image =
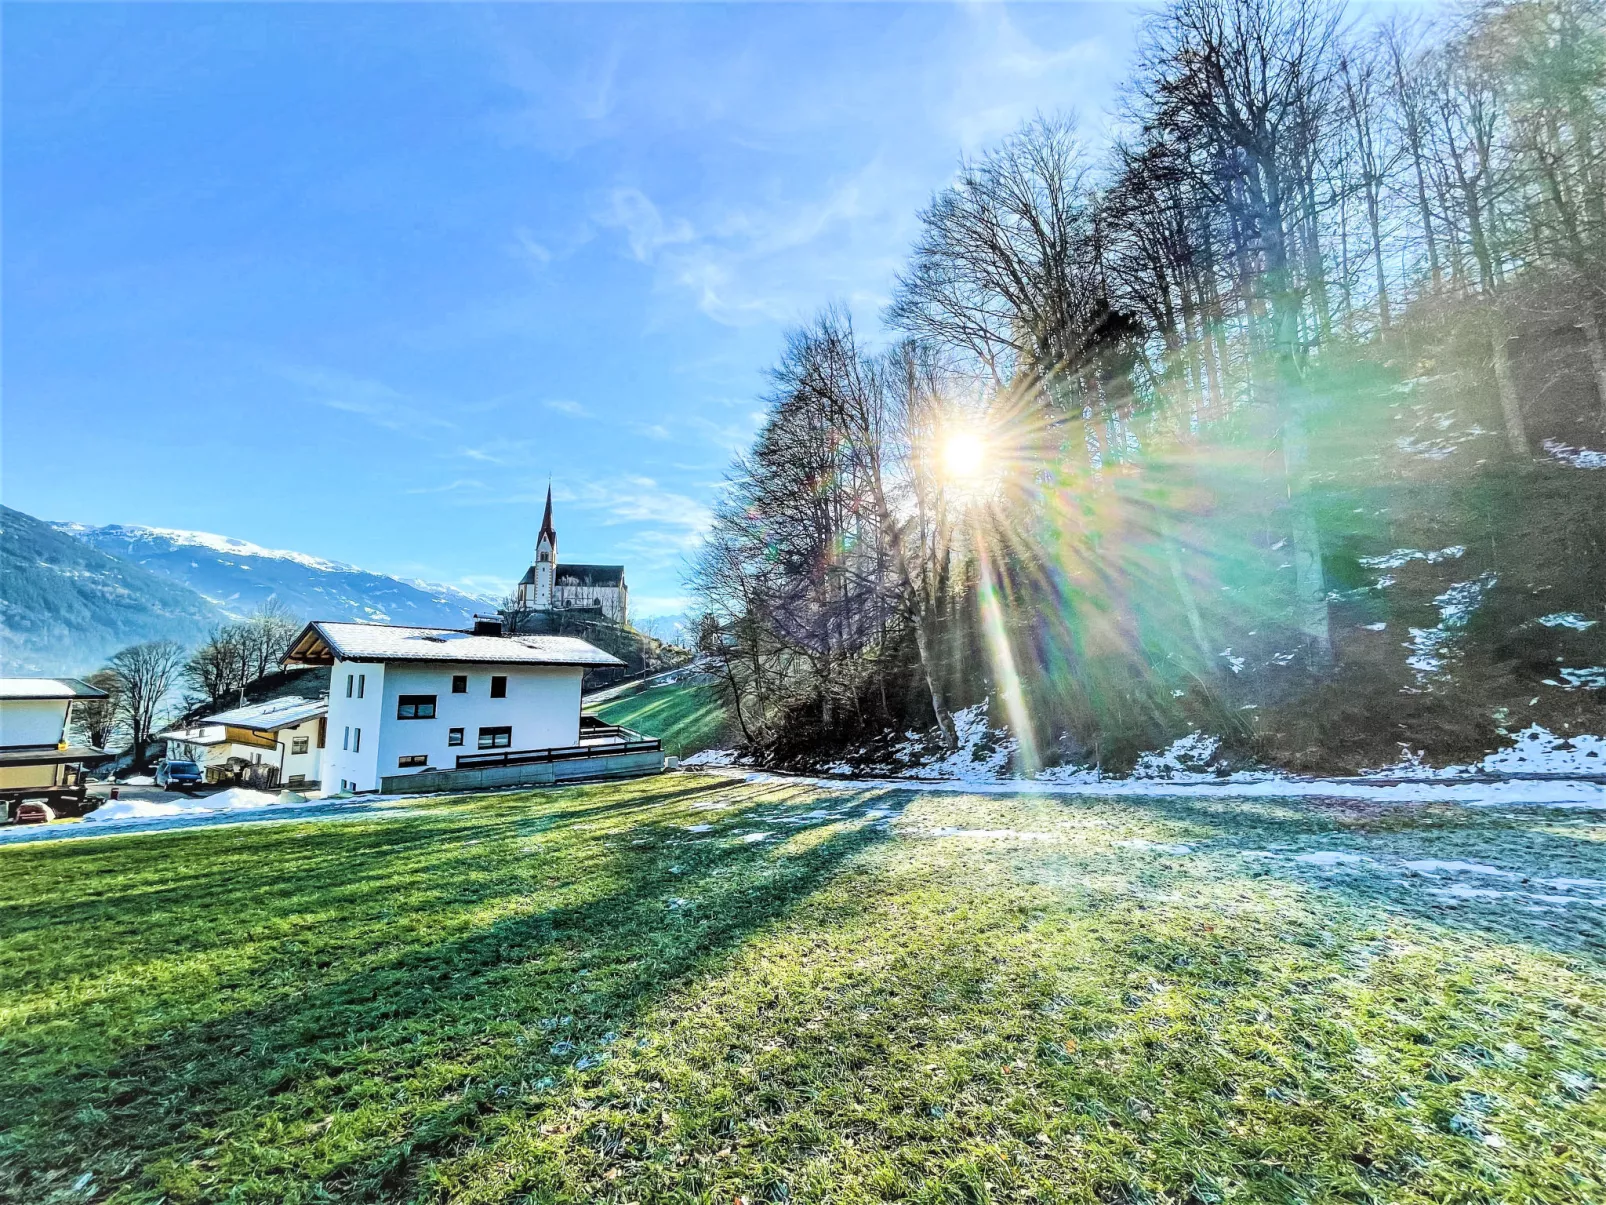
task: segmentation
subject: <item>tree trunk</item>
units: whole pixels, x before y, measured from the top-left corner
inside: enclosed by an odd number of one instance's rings
[[[1319,526],[1311,506],[1305,481],[1308,456],[1308,439],[1303,411],[1298,398],[1285,400],[1282,444],[1287,493],[1291,508],[1291,529],[1290,538],[1295,576],[1295,622],[1306,637],[1312,668],[1323,668],[1330,664],[1332,655],[1329,617],[1322,560],[1322,547]]]
[[[1219,663],[1208,639],[1197,604],[1194,591],[1184,572],[1175,535],[1169,523],[1161,519],[1161,534],[1169,571],[1175,588],[1180,598],[1193,640],[1201,657],[1205,674],[1216,678]]]
[[[1508,339],[1496,314],[1490,339],[1493,367],[1502,414],[1511,451],[1519,460],[1528,461],[1532,456],[1518,397],[1512,378],[1507,345]]]
[[[1600,320],[1593,310],[1588,310],[1579,325],[1584,334],[1591,363],[1594,373],[1598,399],[1600,404],[1602,429],[1606,432],[1606,342],[1603,338]]]

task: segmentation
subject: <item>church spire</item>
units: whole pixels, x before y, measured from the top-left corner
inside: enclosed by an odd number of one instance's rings
[[[555,530],[553,526],[552,507],[552,489],[549,481],[542,524],[538,534],[538,546],[542,536],[546,536],[550,546],[555,546],[556,540]]]

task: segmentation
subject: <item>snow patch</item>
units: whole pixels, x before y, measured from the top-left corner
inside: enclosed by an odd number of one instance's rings
[[[311,802],[302,798],[299,803],[287,800],[282,805],[278,796],[265,792],[236,787],[211,796],[185,801],[164,802],[147,800],[121,800],[109,802],[84,817],[85,822],[109,823],[119,821],[206,814],[237,810],[252,810],[272,806],[294,807]]]
[[[1155,842],[1142,839],[1123,839],[1112,842],[1117,846],[1161,854],[1177,855],[1178,856],[1191,854],[1195,851],[1191,846],[1179,843],[1171,843]]]
[[[680,764],[682,768],[709,767],[721,767],[735,765],[739,759],[737,751],[729,749],[706,749],[683,759]]]
[[[1413,670],[1418,687],[1424,686],[1430,679],[1441,675],[1448,659],[1454,650],[1454,640],[1488,592],[1499,580],[1493,572],[1487,572],[1470,581],[1456,583],[1433,600],[1440,613],[1440,623],[1431,629],[1409,628],[1411,639],[1403,645],[1413,651],[1406,663]]]
[[[968,829],[960,827],[939,827],[914,831],[914,835],[935,838],[964,838],[998,840],[1009,839],[1049,841],[1057,839],[1053,834],[1009,829]]]
[[[1578,612],[1557,612],[1538,618],[1536,622],[1546,627],[1563,627],[1580,631],[1586,630],[1596,625],[1597,621],[1588,619],[1582,614]]]
[[[1294,856],[1293,861],[1325,867],[1363,863],[1368,860],[1360,855],[1338,851],[1318,851]]]
[[[1221,739],[1196,731],[1176,740],[1164,751],[1143,753],[1134,768],[1132,777],[1140,780],[1161,779],[1193,781],[1216,777],[1209,772],[1209,766],[1219,749]]]
[[[1359,564],[1366,567],[1386,570],[1399,568],[1410,562],[1419,560],[1433,565],[1447,559],[1458,559],[1464,555],[1466,550],[1464,546],[1451,546],[1437,551],[1425,551],[1401,548],[1379,556],[1359,558]]]
[[[1606,468],[1606,452],[1576,448],[1554,439],[1545,439],[1542,446],[1552,459],[1578,469],[1599,469]]]
[[[1447,861],[1424,859],[1403,862],[1407,868],[1422,873],[1467,873],[1506,878],[1514,878],[1519,876],[1489,865],[1462,861]]]

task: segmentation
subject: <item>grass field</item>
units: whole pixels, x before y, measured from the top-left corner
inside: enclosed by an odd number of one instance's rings
[[[716,686],[705,681],[657,686],[587,709],[606,721],[661,739],[667,755],[684,757],[711,747],[719,747],[732,741],[727,713]]]
[[[273,824],[0,848],[0,1199],[10,1202],[638,1201],[1201,1202],[1580,1202],[1606,1200],[1606,992],[1601,918],[1606,876],[1606,814],[1218,801],[972,797],[673,776],[624,784],[421,803],[388,819]]]

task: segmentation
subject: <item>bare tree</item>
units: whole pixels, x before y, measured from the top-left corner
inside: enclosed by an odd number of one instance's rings
[[[145,766],[149,738],[156,727],[163,708],[178,680],[185,664],[183,648],[175,641],[163,640],[137,644],[121,650],[108,661],[108,668],[119,680],[119,719],[129,732],[134,765]]]
[[[89,685],[105,693],[105,698],[84,700],[73,706],[73,720],[89,745],[95,748],[105,748],[113,737],[122,711],[122,677],[112,669],[104,668],[87,675],[84,681]]]

